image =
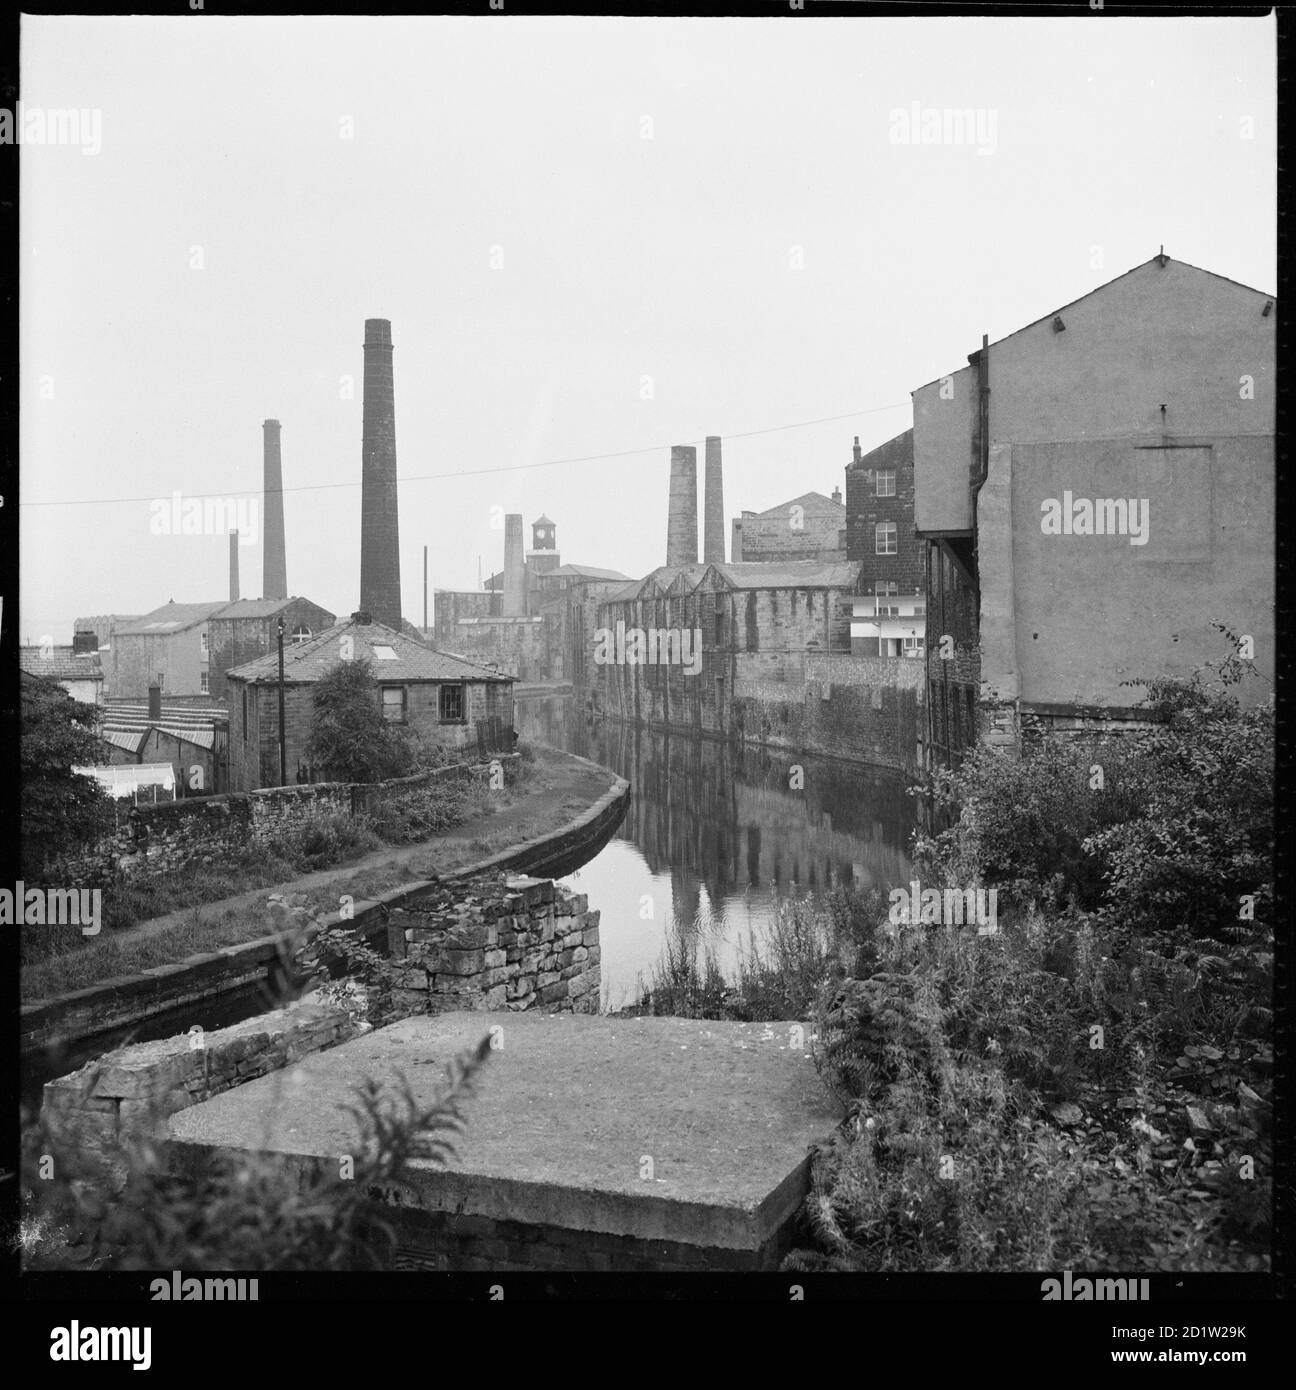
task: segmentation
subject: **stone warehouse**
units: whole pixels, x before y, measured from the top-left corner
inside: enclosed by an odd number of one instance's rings
[[[314,717],[314,685],[342,661],[368,659],[376,682],[375,696],[386,719],[450,748],[505,751],[511,748],[513,721],[512,676],[427,647],[400,632],[373,621],[368,612],[357,612],[348,620],[284,649],[285,758],[287,783],[329,781],[328,769],[312,767],[308,748]],[[229,754],[230,790],[240,792],[280,784],[278,651],[228,672],[230,720]]]
[[[336,624],[336,615],[305,598],[294,597],[277,599],[245,599],[231,602],[208,619],[208,689],[211,696],[224,700],[228,692],[227,672],[277,650],[279,622],[283,622],[285,645],[304,641]]]
[[[586,640],[596,601],[630,581],[617,571],[563,563],[556,547],[556,523],[543,515],[532,523],[533,545],[523,558],[521,515],[505,516],[505,569],[485,579],[482,590],[466,591],[437,590],[434,597],[434,626],[430,635],[437,650],[496,665],[525,682],[582,681],[588,648]]]
[[[627,585],[598,605],[596,630],[691,633],[693,664],[621,662],[591,663],[596,705],[603,713],[653,724],[726,735],[732,731],[732,704],[737,683],[757,679],[804,684],[806,657],[850,652],[850,617],[858,570],[849,564],[806,561],[780,565],[756,563],[662,566],[635,584]],[[700,644],[701,662],[698,669],[695,646]]]
[[[389,955],[403,965],[392,994],[397,1014],[436,1013],[465,1009],[566,1011],[598,1013],[600,996],[599,911],[589,911],[586,895],[568,893],[549,880],[522,878],[504,881],[481,878],[414,898],[389,913],[388,924]]]

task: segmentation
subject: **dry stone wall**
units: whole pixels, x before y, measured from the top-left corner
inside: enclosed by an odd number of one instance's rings
[[[391,910],[388,921],[389,953],[399,967],[392,998],[399,1014],[475,1009],[598,1012],[600,996],[599,911],[589,909],[586,895],[569,893],[547,880],[520,878],[502,881],[485,878],[433,891]]]

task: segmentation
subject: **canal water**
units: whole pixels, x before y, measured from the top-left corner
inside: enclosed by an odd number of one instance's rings
[[[589,896],[590,908],[599,908],[604,1009],[630,1005],[660,959],[667,940],[686,941],[697,946],[699,963],[709,951],[730,978],[742,953],[759,946],[780,904],[841,886],[899,887],[910,880],[908,851],[918,803],[904,791],[909,780],[902,774],[831,759],[814,758],[725,743],[699,735],[653,731],[639,725],[590,717],[571,696],[519,697],[515,714],[520,736],[585,756],[617,772],[631,783],[631,805],[615,837],[592,860],[560,882]]]

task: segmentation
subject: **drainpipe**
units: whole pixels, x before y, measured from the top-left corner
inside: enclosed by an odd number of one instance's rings
[[[988,334],[983,334],[983,342],[980,351],[972,355],[970,361],[977,367],[977,385],[978,395],[975,439],[976,467],[970,486],[970,506],[973,535],[973,553],[977,566],[977,608],[979,620],[979,566],[978,531],[976,521],[976,507],[978,495],[988,476],[989,456],[989,401],[990,393],[988,367]]]
[[[970,507],[973,536],[973,561],[976,576],[975,595],[975,635],[978,648],[981,598],[979,547],[979,529],[977,525],[977,502],[980,491],[988,477],[990,451],[989,432],[990,399],[988,334],[983,334],[982,348],[975,356],[978,388],[978,411],[976,432],[977,469],[970,486]]]
[[[278,647],[278,731],[280,774],[280,786],[286,786],[286,740],[285,717],[284,660],[284,641],[285,625],[281,615],[277,625]]]

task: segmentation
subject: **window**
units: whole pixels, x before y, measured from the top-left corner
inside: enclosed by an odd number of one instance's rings
[[[896,492],[896,472],[892,469],[879,469],[876,474],[876,497],[893,497]]]
[[[375,660],[392,661],[397,660],[397,654],[394,648],[389,645],[377,644],[372,647],[373,656]]]
[[[207,657],[209,653],[208,632],[205,627],[200,630],[200,648],[203,657]]]
[[[439,713],[441,722],[462,722],[464,718],[464,690],[462,685],[447,685],[439,686]]]
[[[898,597],[898,586],[896,581],[879,581],[875,587],[875,612],[877,616],[899,616],[899,604],[895,601]]]
[[[404,723],[406,719],[406,692],[403,686],[383,686],[381,690],[382,712],[384,719],[393,722]]]
[[[299,624],[293,631],[291,639],[293,643],[299,643],[308,640],[312,634],[310,629],[304,625]]]
[[[242,733],[243,741],[246,742],[248,735],[248,695],[247,688],[245,685],[242,692]]]
[[[200,673],[200,688],[202,693],[209,693],[209,675],[208,671],[204,670]]]
[[[875,553],[881,555],[892,555],[898,553],[897,528],[896,523],[888,521],[875,524]]]
[[[925,639],[914,636],[905,636],[902,643],[904,655],[908,657],[916,657],[922,654]]]

